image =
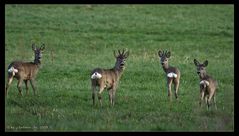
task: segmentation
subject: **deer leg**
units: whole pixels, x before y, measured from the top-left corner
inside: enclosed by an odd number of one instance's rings
[[[201,91],[200,96],[200,100],[199,104],[201,108],[201,106],[204,98],[205,93],[204,92],[206,91],[202,90]]]
[[[171,102],[172,100],[171,93],[172,95],[171,89],[172,79],[168,78],[167,86],[168,90],[168,97],[170,100]]]
[[[35,93],[36,89],[35,86],[35,82],[32,78],[30,81],[30,82],[33,89],[34,95],[36,95],[36,91]]]
[[[116,91],[118,84],[119,83],[115,82],[114,83],[112,90],[112,106],[116,105],[115,104],[115,97]]]
[[[213,99],[214,105],[216,110],[217,110],[216,99],[215,95],[214,94]]]
[[[113,89],[110,89],[109,92],[109,100],[112,107],[113,104]]]
[[[213,99],[214,104],[215,106],[216,111],[217,109],[216,98],[216,94],[214,92]]]
[[[115,102],[115,96],[116,90],[113,86],[113,88],[109,90],[109,97],[111,106],[114,106]]]
[[[12,84],[13,78],[13,76],[9,77],[8,76],[8,80],[6,86],[5,93],[6,97],[8,93],[8,87],[9,89],[11,82]]]
[[[92,84],[92,94],[93,106],[95,105],[95,101],[96,91],[96,86],[93,86]]]
[[[208,99],[208,94],[205,99],[207,106],[207,110],[209,110],[209,105],[210,107]]]
[[[209,110],[209,106],[211,105],[211,100],[213,96],[212,92],[211,94],[210,92],[207,102],[208,108]]]
[[[174,87],[175,93],[175,98],[178,99],[178,93],[179,85],[179,81],[175,81]],[[176,79],[175,78],[175,80],[176,80]]]
[[[17,88],[18,86],[19,95],[22,96],[22,87],[21,89],[22,81],[24,80],[20,79],[18,81]]]
[[[116,89],[113,89],[112,104],[113,107],[115,103],[115,99]]]
[[[100,86],[100,89],[98,93],[98,98],[101,106],[102,108],[102,96],[101,95],[104,89],[104,86]]]
[[[24,80],[26,88],[26,95],[29,95],[29,89],[28,84],[28,80]]]

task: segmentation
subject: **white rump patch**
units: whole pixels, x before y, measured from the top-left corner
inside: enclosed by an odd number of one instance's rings
[[[177,76],[178,75],[172,72],[170,73],[168,73],[167,76],[171,78],[173,77],[176,78]]]
[[[102,76],[100,73],[96,72],[91,75],[91,79],[100,79]]]
[[[14,77],[15,73],[17,73],[19,71],[13,67],[12,67],[8,69],[8,72],[13,74]]]
[[[209,86],[209,82],[206,80],[202,80],[200,83],[200,85],[204,85],[204,87]]]

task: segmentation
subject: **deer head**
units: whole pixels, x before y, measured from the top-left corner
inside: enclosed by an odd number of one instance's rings
[[[36,44],[32,44],[32,50],[33,50],[35,55],[35,59],[34,62],[39,62],[40,61],[42,57],[42,53],[45,48],[45,46],[43,43],[42,46],[39,48],[34,45]]]
[[[194,58],[194,63],[197,68],[197,73],[200,77],[204,77],[206,74],[206,68],[204,68],[208,65],[208,61],[207,60],[203,62],[205,63],[201,64],[195,59]]]
[[[124,48],[122,52],[119,50],[118,49],[118,54],[117,56],[116,51],[114,51],[114,55],[116,59],[116,62],[115,67],[118,69],[124,69],[125,64],[126,60],[127,59],[129,55],[129,51],[126,51],[126,53]]]
[[[158,54],[160,58],[160,63],[164,66],[168,65],[168,61],[171,55],[171,52],[169,51],[163,51],[159,50],[158,53]]]

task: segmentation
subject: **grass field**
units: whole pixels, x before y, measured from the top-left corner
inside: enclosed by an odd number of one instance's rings
[[[5,101],[5,131],[234,131],[234,5],[90,5],[5,5],[5,72],[7,76],[7,66],[14,60],[33,61],[34,57],[31,48],[32,43],[39,45],[45,43],[46,47],[42,61],[42,66],[38,74],[36,83],[39,96],[34,96],[31,87],[29,96],[25,96],[25,86],[23,86],[23,97],[18,96],[17,83],[16,79],[11,85],[8,96]],[[109,106],[107,90],[103,94],[103,107],[98,106],[92,107],[90,73],[95,67],[110,68],[114,66],[115,60],[112,50],[127,48],[130,52],[125,71],[121,79],[116,95],[116,103],[113,108]],[[207,112],[206,105],[199,107],[199,80],[193,60],[195,58],[201,62],[207,59],[209,63],[206,71],[219,82],[219,90],[217,90],[217,111],[213,108]],[[172,102],[168,102],[165,74],[160,64],[157,53],[158,49],[166,49],[171,51],[170,65],[178,67],[181,71],[181,82],[179,90],[179,102],[174,97]]]

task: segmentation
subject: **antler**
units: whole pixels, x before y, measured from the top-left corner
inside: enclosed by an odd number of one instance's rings
[[[128,53],[126,49],[123,49],[122,52],[119,50],[118,51],[118,55],[125,56],[127,56],[127,52]],[[114,49],[114,53],[115,57],[117,57],[116,52]]]
[[[121,54],[120,50],[119,49],[118,52],[120,56]]]
[[[124,56],[124,58],[127,58],[129,55],[129,50],[126,49]]]
[[[170,51],[166,50],[161,50],[163,51],[159,50],[158,54],[160,57],[165,56],[169,58],[170,56]]]
[[[125,51],[125,49],[123,49],[122,55],[124,55]]]

